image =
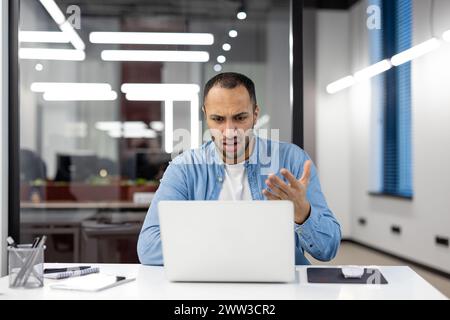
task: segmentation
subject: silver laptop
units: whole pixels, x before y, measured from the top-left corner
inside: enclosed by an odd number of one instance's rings
[[[290,282],[295,280],[295,263],[294,210],[292,202],[288,201],[160,201],[159,206],[159,213],[163,254],[166,274],[170,281],[240,282]]]

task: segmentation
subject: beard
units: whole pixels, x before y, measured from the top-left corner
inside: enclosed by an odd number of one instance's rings
[[[222,155],[224,159],[232,160],[233,163],[238,163],[241,158],[248,153],[250,142],[250,138],[249,136],[245,136],[243,140],[239,142],[235,142],[231,145],[222,145]]]
[[[212,138],[220,154],[222,155],[224,162],[229,163],[236,163],[244,161],[248,157],[250,153],[250,146],[253,136],[253,128],[243,134],[235,137],[231,139],[227,139],[222,136],[218,139],[212,134]]]

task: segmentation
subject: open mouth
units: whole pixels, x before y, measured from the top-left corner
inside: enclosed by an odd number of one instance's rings
[[[238,144],[237,140],[233,140],[235,141],[231,141],[225,142],[223,144],[223,149],[227,152],[233,152],[237,151],[239,143]]]

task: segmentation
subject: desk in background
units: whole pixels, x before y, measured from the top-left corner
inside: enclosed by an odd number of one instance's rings
[[[385,285],[329,284],[311,284],[307,282],[306,270],[307,266],[297,266],[297,277],[295,282],[286,284],[262,283],[171,283],[165,277],[163,267],[147,266],[136,264],[97,264],[101,273],[110,273],[118,275],[132,275],[138,277],[135,281],[96,293],[90,293],[63,291],[49,288],[49,284],[59,280],[45,279],[45,287],[38,289],[8,289],[8,277],[0,278],[0,299],[136,299],[207,300],[248,300],[252,299],[259,300],[296,299],[300,300],[309,299],[429,299],[437,299],[442,300],[447,298],[407,266],[383,266],[379,267],[389,284]],[[62,267],[57,264],[46,264],[46,267]]]
[[[147,210],[150,205],[145,203],[123,202],[124,201],[116,202],[112,201],[90,202],[77,202],[63,201],[41,202],[36,203],[30,202],[23,202],[23,200],[20,204],[21,209],[44,209],[48,210],[55,209],[112,209],[128,210],[133,209]]]
[[[63,259],[60,254],[53,252],[58,256],[52,257],[50,250],[47,250],[47,258],[51,261],[61,261],[80,262],[84,261],[105,262],[125,262],[121,260],[110,260],[106,254],[101,254],[100,246],[105,247],[111,241],[123,241],[128,238],[137,238],[149,205],[145,204],[128,202],[45,202],[41,203],[21,202],[21,231],[24,241],[30,241],[33,237],[45,234],[49,236],[69,236],[70,243],[63,245],[69,245],[72,255]],[[137,258],[132,261],[130,257],[126,262],[137,262]]]

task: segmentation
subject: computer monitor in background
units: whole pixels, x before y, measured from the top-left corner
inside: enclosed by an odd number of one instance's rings
[[[171,155],[159,152],[149,152],[147,149],[142,151],[136,151],[131,154],[126,160],[123,164],[122,175],[130,179],[160,180],[162,174],[166,168],[170,160]]]
[[[85,155],[63,154],[57,154],[57,170],[55,178],[55,181],[79,182],[83,182],[87,181],[90,177],[98,175],[98,161],[97,156],[93,155]]]

